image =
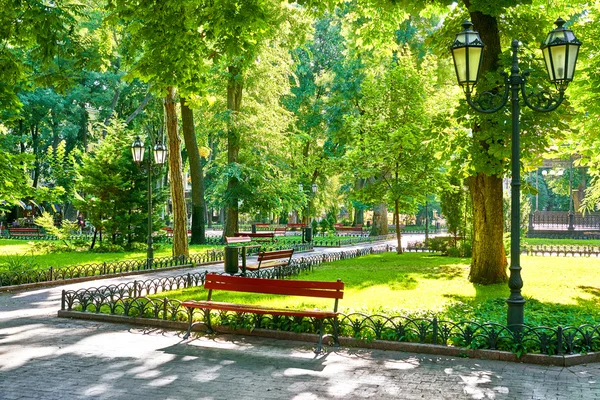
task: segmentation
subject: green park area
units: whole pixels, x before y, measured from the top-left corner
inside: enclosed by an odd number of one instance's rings
[[[340,310],[346,313],[359,312],[367,314],[399,315],[415,317],[434,317],[455,321],[466,320],[504,324],[506,320],[506,307],[505,300],[508,295],[506,284],[484,285],[468,283],[469,260],[422,253],[408,253],[398,256],[392,253],[326,263],[316,268],[314,272],[303,274],[296,279],[327,281],[343,280],[345,286],[344,298],[340,302]],[[595,324],[600,318],[600,258],[524,257],[522,262],[527,265],[522,274],[526,284],[523,293],[528,300],[525,323],[532,326],[546,326]],[[315,308],[327,309],[332,307],[332,300],[317,300],[287,296],[262,295],[215,291],[212,296],[213,300],[235,303],[264,305],[273,307],[307,309]],[[183,300],[205,300],[208,292],[201,287],[162,293],[156,297]]]
[[[247,246],[258,259],[290,254],[283,268],[293,267],[290,253],[322,254],[356,244],[385,243],[385,253],[325,263],[297,279],[346,282],[346,292],[339,306],[346,311],[491,321],[507,325],[597,325],[600,318],[600,127],[599,108],[600,7],[594,2],[542,2],[428,1],[277,1],[273,0],[95,1],[60,0],[16,3],[0,13],[0,89],[0,287],[123,274],[210,261],[238,267],[237,251],[229,245]],[[215,299],[304,309],[323,306],[313,299],[218,293]],[[203,287],[161,294],[173,299],[204,298]],[[86,264],[125,264],[132,261],[137,265],[126,269],[76,267]],[[212,259],[199,257],[212,252]]]

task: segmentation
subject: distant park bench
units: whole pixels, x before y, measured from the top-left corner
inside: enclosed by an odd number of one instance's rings
[[[338,327],[337,323],[338,311],[338,301],[343,298],[344,283],[339,280],[335,282],[305,281],[297,280],[280,280],[220,275],[212,273],[207,273],[205,280],[204,288],[208,290],[207,300],[203,301],[188,300],[183,302],[182,306],[188,308],[189,328],[183,339],[185,340],[189,337],[194,325],[199,324],[205,324],[208,334],[213,332],[210,320],[210,311],[215,310],[264,315],[280,315],[296,317],[305,317],[319,320],[319,339],[315,353],[320,353],[324,337],[324,319],[332,319],[333,332],[331,336],[336,344],[338,344]],[[257,305],[216,302],[211,300],[213,290],[218,290],[265,294],[291,295],[296,296],[327,298],[335,299],[334,311],[317,310],[319,309],[302,310],[268,307]],[[193,323],[193,308],[201,309],[204,313],[204,321]]]
[[[334,227],[336,231],[341,232],[362,232],[363,230],[363,224],[358,224],[354,226],[344,226],[341,224],[334,224]]]
[[[271,268],[279,268],[278,276],[281,277],[280,268],[289,265],[290,262],[293,255],[294,249],[286,249],[288,250],[267,251],[263,251],[258,253],[257,264],[251,265],[246,265],[246,270],[254,271],[262,269]]]
[[[286,234],[286,228],[284,227],[277,227],[276,229],[275,227],[274,234],[276,236],[285,236]]]
[[[171,227],[164,227],[160,229],[164,231],[165,231],[168,238],[169,237],[173,237],[173,228]],[[192,235],[191,234],[191,230],[188,230],[187,233],[188,236]]]
[[[262,223],[257,223],[255,224],[254,224],[257,230],[269,230],[270,228],[270,224]]]
[[[302,223],[288,223],[286,226],[287,229],[291,230],[295,230],[300,229],[306,227],[306,224]]]
[[[237,237],[244,236],[252,239],[257,242],[274,242],[274,236],[275,236],[273,232],[259,232],[255,233],[241,232],[236,232],[235,235]]]
[[[42,236],[40,228],[34,228],[36,227],[31,228],[23,227],[9,227],[8,230],[10,236],[13,237],[25,237],[38,236],[36,237]]]

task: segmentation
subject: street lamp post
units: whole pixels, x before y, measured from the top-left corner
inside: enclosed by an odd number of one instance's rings
[[[153,149],[151,145],[148,146],[148,157],[144,158],[144,154],[146,147],[138,135],[131,147],[133,159],[138,166],[143,162],[147,173],[147,179],[148,191],[147,195],[148,207],[148,216],[147,227],[148,231],[147,240],[147,263],[146,268],[150,269],[153,263],[152,216],[152,181],[154,168],[160,169],[164,163],[166,158],[167,152],[165,145],[160,142],[157,142]]]
[[[512,63],[510,77],[506,72],[502,72],[504,79],[504,94],[485,92],[476,99],[471,96],[479,78],[485,44],[480,39],[478,32],[471,30],[472,24],[469,20],[463,23],[464,30],[458,33],[451,47],[458,82],[465,93],[468,104],[477,111],[483,113],[493,113],[501,110],[511,101],[512,130],[511,141],[512,156],[511,175],[511,260],[509,281],[510,295],[506,301],[508,305],[507,318],[507,325],[516,332],[523,323],[523,313],[525,301],[521,294],[523,283],[521,276],[520,255],[520,101],[519,93],[521,93],[524,104],[533,110],[541,112],[553,111],[562,103],[568,83],[572,81],[581,41],[577,40],[572,31],[563,27],[565,21],[559,18],[556,22],[557,27],[551,31],[541,47],[550,81],[554,83],[559,93],[558,98],[551,97],[547,92],[539,94],[527,94],[525,85],[528,72],[520,73],[518,55],[519,41],[512,40]]]

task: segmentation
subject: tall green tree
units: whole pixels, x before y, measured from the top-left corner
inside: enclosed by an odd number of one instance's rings
[[[399,218],[400,213],[415,213],[419,203],[426,201],[426,195],[436,189],[440,168],[440,162],[430,155],[437,153],[437,133],[432,126],[432,112],[427,108],[428,91],[435,64],[427,60],[419,65],[408,49],[401,49],[393,61],[370,70],[363,86],[362,114],[351,121],[355,136],[352,150],[347,153],[349,173],[367,180],[364,186],[359,192],[360,200],[373,204],[383,201],[388,206],[392,207],[395,215],[398,253],[402,252]]]

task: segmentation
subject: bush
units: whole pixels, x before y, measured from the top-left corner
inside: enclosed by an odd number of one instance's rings
[[[448,253],[449,241],[453,239],[446,237],[434,237],[426,240],[426,244],[429,249],[438,252],[442,253],[442,255],[448,255]]]
[[[94,247],[91,251],[97,253],[106,253],[123,252],[125,251],[122,245],[107,243],[103,243],[99,245]]]

